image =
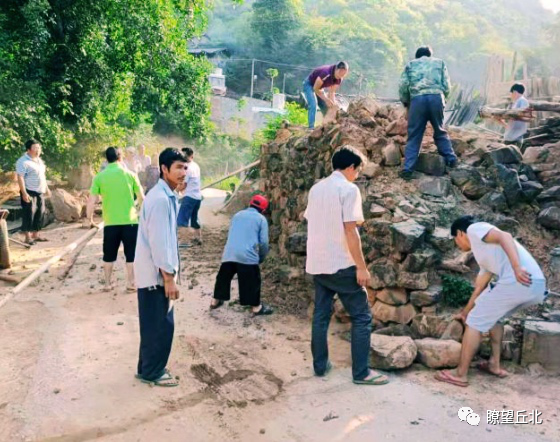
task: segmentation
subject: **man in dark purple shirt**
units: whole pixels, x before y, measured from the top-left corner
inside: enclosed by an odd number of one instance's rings
[[[335,99],[335,93],[345,76],[348,74],[349,68],[346,62],[342,61],[334,65],[325,65],[317,68],[303,81],[303,92],[308,104],[308,122],[310,130],[314,128],[316,115],[317,104],[324,116],[328,110],[337,106]],[[323,90],[324,88],[328,88],[328,97]]]

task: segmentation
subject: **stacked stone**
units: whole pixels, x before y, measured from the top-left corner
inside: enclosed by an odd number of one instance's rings
[[[281,273],[286,276],[285,282],[304,279],[307,227],[303,216],[310,187],[331,172],[330,160],[337,147],[350,144],[366,155],[369,162],[357,184],[362,193],[366,220],[361,230],[363,249],[371,276],[368,289],[377,335],[402,336],[413,341],[414,349],[406,339],[401,343],[408,365],[416,358],[430,366],[451,366],[458,355],[457,344],[463,333],[461,324],[448,317],[438,316],[436,307],[441,293],[439,272],[443,269],[474,275],[469,256],[462,256],[455,247],[449,232],[450,221],[465,213],[482,214],[485,219],[501,227],[510,229],[519,223],[513,219],[505,217],[499,212],[531,203],[544,192],[536,173],[516,147],[492,142],[477,132],[452,132],[453,145],[462,162],[457,169],[447,170],[444,160],[437,153],[428,133],[416,169],[419,178],[407,184],[396,176],[404,153],[407,124],[402,108],[396,105],[382,104],[370,99],[363,99],[351,104],[347,113],[339,112],[336,121],[311,132],[287,126],[280,129],[275,140],[262,148],[260,189],[271,199],[271,242],[276,245],[279,258],[284,265]],[[435,362],[428,356],[440,353],[442,343],[431,340],[445,341],[450,355],[445,361]],[[335,314],[342,321],[348,321],[347,316],[339,305]],[[381,355],[387,348],[387,341],[380,343]],[[313,295],[309,285],[301,294]]]

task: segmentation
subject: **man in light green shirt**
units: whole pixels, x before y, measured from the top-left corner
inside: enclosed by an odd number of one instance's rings
[[[134,261],[138,228],[138,215],[135,205],[135,198],[140,208],[144,198],[144,194],[137,175],[129,170],[122,164],[120,150],[114,147],[108,147],[105,153],[108,164],[106,168],[94,177],[87,206],[87,219],[86,223],[88,227],[93,226],[93,211],[100,195],[102,199],[102,211],[104,224],[103,255],[105,278],[105,291],[113,290],[112,276],[114,263],[117,258],[118,250],[122,241],[126,258],[127,280],[127,291],[132,292],[136,291],[133,265]]]

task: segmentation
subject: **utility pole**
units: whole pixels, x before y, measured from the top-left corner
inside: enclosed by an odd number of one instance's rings
[[[255,63],[255,59],[252,59],[252,63],[251,78],[251,84],[250,93],[250,97],[253,98],[254,86],[254,75]]]

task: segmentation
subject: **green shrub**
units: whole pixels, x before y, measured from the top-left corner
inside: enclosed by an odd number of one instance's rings
[[[450,307],[462,307],[467,304],[474,289],[470,282],[463,278],[451,275],[442,275],[442,296],[444,304]]]

